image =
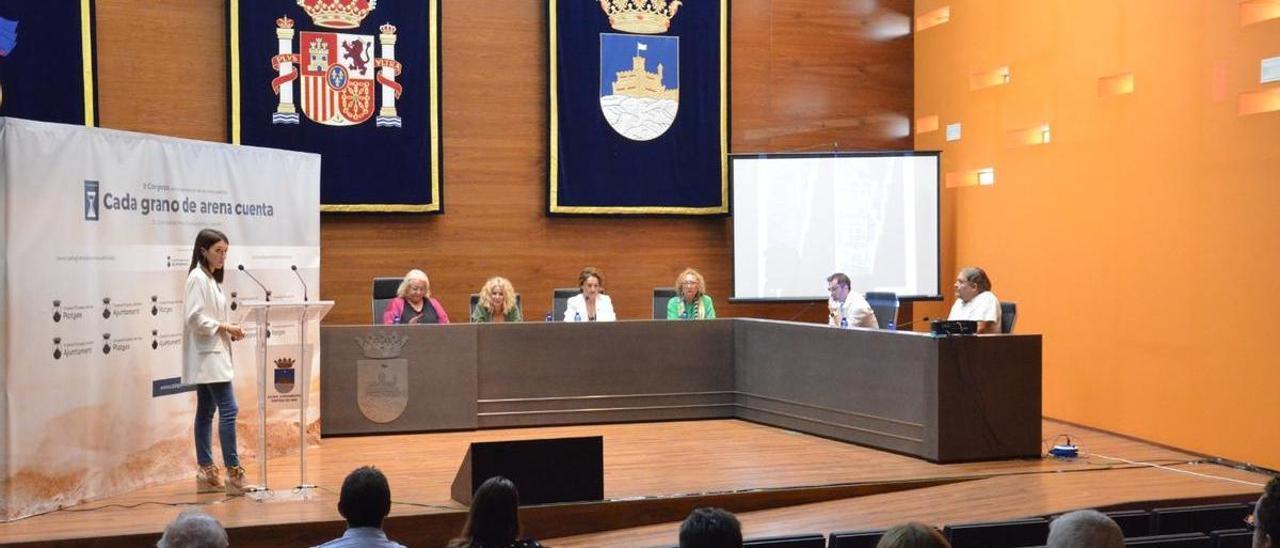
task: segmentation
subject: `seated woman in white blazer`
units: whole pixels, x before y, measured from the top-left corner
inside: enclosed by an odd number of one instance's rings
[[[616,316],[609,296],[603,293],[603,283],[601,273],[593,267],[585,267],[579,275],[579,286],[581,293],[568,299],[563,319],[567,322],[584,321],[616,321]]]

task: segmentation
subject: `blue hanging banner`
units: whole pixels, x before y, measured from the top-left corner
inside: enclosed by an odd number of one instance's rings
[[[228,0],[230,77],[229,81],[230,133],[232,143],[321,153],[321,212],[442,212],[439,69],[439,0]]]
[[[94,24],[94,4],[92,0],[62,0],[42,2],[0,1],[0,116],[22,118],[41,121],[90,126],[97,125],[95,84],[96,76],[93,32]]]
[[[549,0],[550,102],[549,214],[605,214],[720,215],[728,213],[727,155],[728,149],[728,0]]]

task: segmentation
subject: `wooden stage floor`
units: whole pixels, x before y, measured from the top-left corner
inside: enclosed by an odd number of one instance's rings
[[[233,546],[292,546],[316,544],[340,535],[344,525],[336,509],[337,492],[345,475],[357,466],[375,464],[389,476],[394,503],[386,528],[390,537],[409,546],[439,546],[462,526],[466,508],[449,499],[450,484],[470,442],[603,434],[605,441],[605,502],[539,506],[522,510],[526,533],[555,546],[645,546],[674,544],[679,521],[695,506],[716,505],[738,512],[748,536],[880,528],[911,519],[937,524],[1000,519],[1146,501],[1255,497],[1269,477],[1208,462],[1203,457],[1050,420],[1042,422],[1045,441],[1068,432],[1086,456],[1072,460],[1026,459],[944,465],[739,420],[695,421],[509,429],[409,435],[329,438],[308,452],[308,481],[320,486],[309,499],[260,503],[240,498],[193,494],[193,481],[175,482],[0,525],[0,545],[63,546],[153,546],[165,524],[185,508],[196,506],[216,517],[228,528]],[[268,470],[274,486],[297,484],[295,456],[270,461]]]

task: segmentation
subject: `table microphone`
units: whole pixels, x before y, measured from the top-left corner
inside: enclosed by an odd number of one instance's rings
[[[265,301],[270,301],[271,291],[247,270],[246,269],[243,264],[239,264],[237,268],[239,271],[243,272],[247,275],[264,291],[265,297]]]
[[[928,323],[939,318],[931,318],[926,316],[919,319],[915,319],[905,322],[901,324],[897,324],[897,328],[900,329],[904,327],[910,326],[915,323],[919,322],[924,323]]]
[[[299,280],[303,288],[304,296],[304,302],[308,301],[307,290],[307,286],[305,282],[301,276],[298,272],[298,267],[295,265],[291,265],[291,269]]]
[[[790,317],[787,321],[794,321],[806,312],[817,304],[817,301],[814,301],[807,304],[799,311]]]

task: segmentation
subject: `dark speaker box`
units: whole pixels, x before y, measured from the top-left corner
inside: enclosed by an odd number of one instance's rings
[[[452,499],[470,506],[475,490],[490,477],[503,476],[513,481],[519,491],[521,504],[536,504],[603,500],[603,436],[509,441],[477,442],[470,445],[451,487]]]

